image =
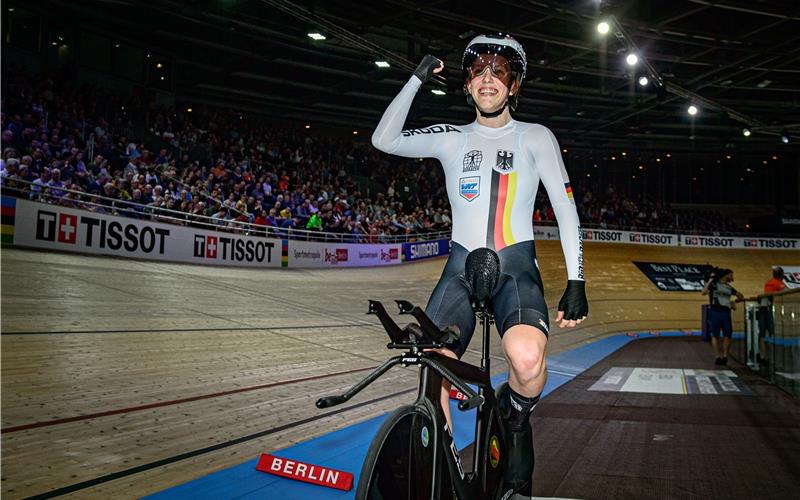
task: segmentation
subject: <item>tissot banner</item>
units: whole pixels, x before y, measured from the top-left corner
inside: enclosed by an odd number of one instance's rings
[[[380,266],[441,256],[449,254],[451,242],[447,239],[399,244],[355,244],[290,241],[248,235],[238,232],[212,231],[152,220],[146,215],[136,219],[7,197],[3,197],[2,242],[36,248],[154,260],[254,267],[349,267]],[[770,250],[800,250],[800,240],[788,238],[764,238],[681,235],[602,229],[581,229],[584,243],[612,243],[721,249]],[[559,240],[558,228],[553,226],[533,226],[536,240]],[[680,289],[682,276],[662,276],[653,282],[669,289]]]
[[[180,225],[103,214],[82,210],[21,200],[17,200],[13,234],[13,244],[29,247],[83,253],[108,255],[150,260],[251,267],[281,267],[281,240],[256,237],[221,231],[208,231]]]

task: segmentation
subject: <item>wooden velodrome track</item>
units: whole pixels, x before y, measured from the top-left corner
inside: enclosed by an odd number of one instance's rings
[[[4,248],[2,256],[2,497],[9,499],[70,490],[73,498],[132,498],[155,492],[380,414],[411,398],[416,379],[413,369],[395,369],[350,402],[346,411],[322,412],[313,406],[318,397],[342,391],[387,357],[386,338],[374,316],[365,316],[367,298],[389,301],[401,297],[423,305],[444,264],[443,259],[379,269],[296,270],[252,270],[206,267],[51,253]],[[585,263],[591,312],[587,322],[569,331],[553,328],[549,349],[554,354],[614,333],[629,331],[699,329],[700,293],[660,292],[630,261],[716,264],[735,269],[735,286],[747,296],[760,292],[773,264],[799,264],[800,252],[756,250],[710,250],[585,243]],[[536,243],[552,318],[565,281],[564,263],[558,242]],[[465,359],[477,360],[480,346],[473,344]],[[507,371],[504,362],[497,361],[493,371]]]

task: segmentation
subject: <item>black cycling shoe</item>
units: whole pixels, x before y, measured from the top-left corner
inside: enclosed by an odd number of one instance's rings
[[[508,466],[506,470],[504,481],[507,489],[512,489],[517,493],[530,496],[531,490],[531,480],[534,467],[534,451],[532,437],[532,430],[529,423],[520,430],[509,430],[508,451]]]
[[[535,461],[531,425],[528,419],[519,427],[512,426],[509,420],[511,413],[511,404],[508,384],[504,383],[497,389],[496,396],[500,416],[506,422],[508,450],[508,466],[505,473],[504,482],[504,491],[511,490],[525,498],[531,496],[531,480]],[[517,496],[509,498],[520,498]]]
[[[723,357],[721,361],[721,364],[724,366],[726,366],[728,361],[728,359],[727,357]]]
[[[722,365],[722,358],[718,358],[720,357],[716,358],[714,364],[720,366],[718,365]]]

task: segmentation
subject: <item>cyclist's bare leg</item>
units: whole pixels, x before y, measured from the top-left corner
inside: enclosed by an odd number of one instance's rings
[[[547,379],[547,375],[545,355],[547,340],[546,335],[536,327],[520,324],[510,328],[505,333],[502,340],[504,353],[509,365],[509,385],[512,390],[525,397],[534,397],[540,395]]]
[[[443,412],[447,422],[448,427],[453,433],[453,425],[450,410],[450,394],[451,384],[448,380],[443,380],[440,400]],[[454,352],[445,348],[440,349],[432,350],[440,354],[454,359],[458,359]]]
[[[517,493],[511,498],[531,498],[531,478],[535,463],[530,415],[544,387],[547,377],[545,356],[547,337],[542,331],[535,327],[527,325],[515,325],[506,331],[502,339],[502,344],[509,367],[509,381],[498,389],[498,403],[501,413],[509,425],[508,440],[509,465],[505,475],[506,485],[512,488]]]

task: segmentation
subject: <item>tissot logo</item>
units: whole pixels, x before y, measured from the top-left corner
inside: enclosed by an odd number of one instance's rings
[[[47,211],[40,210],[38,211],[36,231],[36,239],[46,241],[55,241],[56,235],[56,213]]]
[[[139,227],[135,224],[125,224],[115,221],[111,221],[89,216],[80,216],[41,210],[37,213],[36,240],[62,243],[90,248],[121,250],[132,253],[138,252],[147,253],[155,252],[164,255],[166,239],[170,235],[170,230],[147,226]]]
[[[798,244],[798,240],[783,240],[761,239],[756,240],[751,240],[755,243],[752,246],[763,248],[786,249],[793,249],[797,248]]]
[[[650,233],[631,233],[629,236],[629,240],[634,243],[658,244],[659,245],[668,245],[672,244],[673,235],[656,234]]]
[[[63,213],[59,214],[48,211],[38,211],[36,234],[36,239],[39,240],[71,244],[75,244],[77,240],[78,216]],[[58,223],[56,226],[56,219]]]
[[[194,235],[194,257],[218,260],[240,262],[272,262],[272,250],[276,244],[267,242],[250,239],[239,239],[228,237],[205,235]]]
[[[615,231],[599,230],[587,229],[589,230],[582,230],[583,240],[606,241],[611,241],[622,242],[622,231]]]
[[[207,244],[206,253],[207,258],[217,258],[218,241],[218,237],[214,236],[208,236],[207,240]]]
[[[745,239],[744,244],[745,247],[758,247],[758,240],[756,239]]]
[[[684,245],[689,246],[725,247],[733,247],[734,242],[734,238],[711,237],[697,236],[693,236],[689,237],[684,237]]]
[[[76,215],[63,214],[59,214],[58,235],[58,241],[62,243],[75,244],[77,239],[77,223],[78,219]]]
[[[218,236],[211,236],[195,235],[194,240],[194,257],[216,259],[218,255]]]

